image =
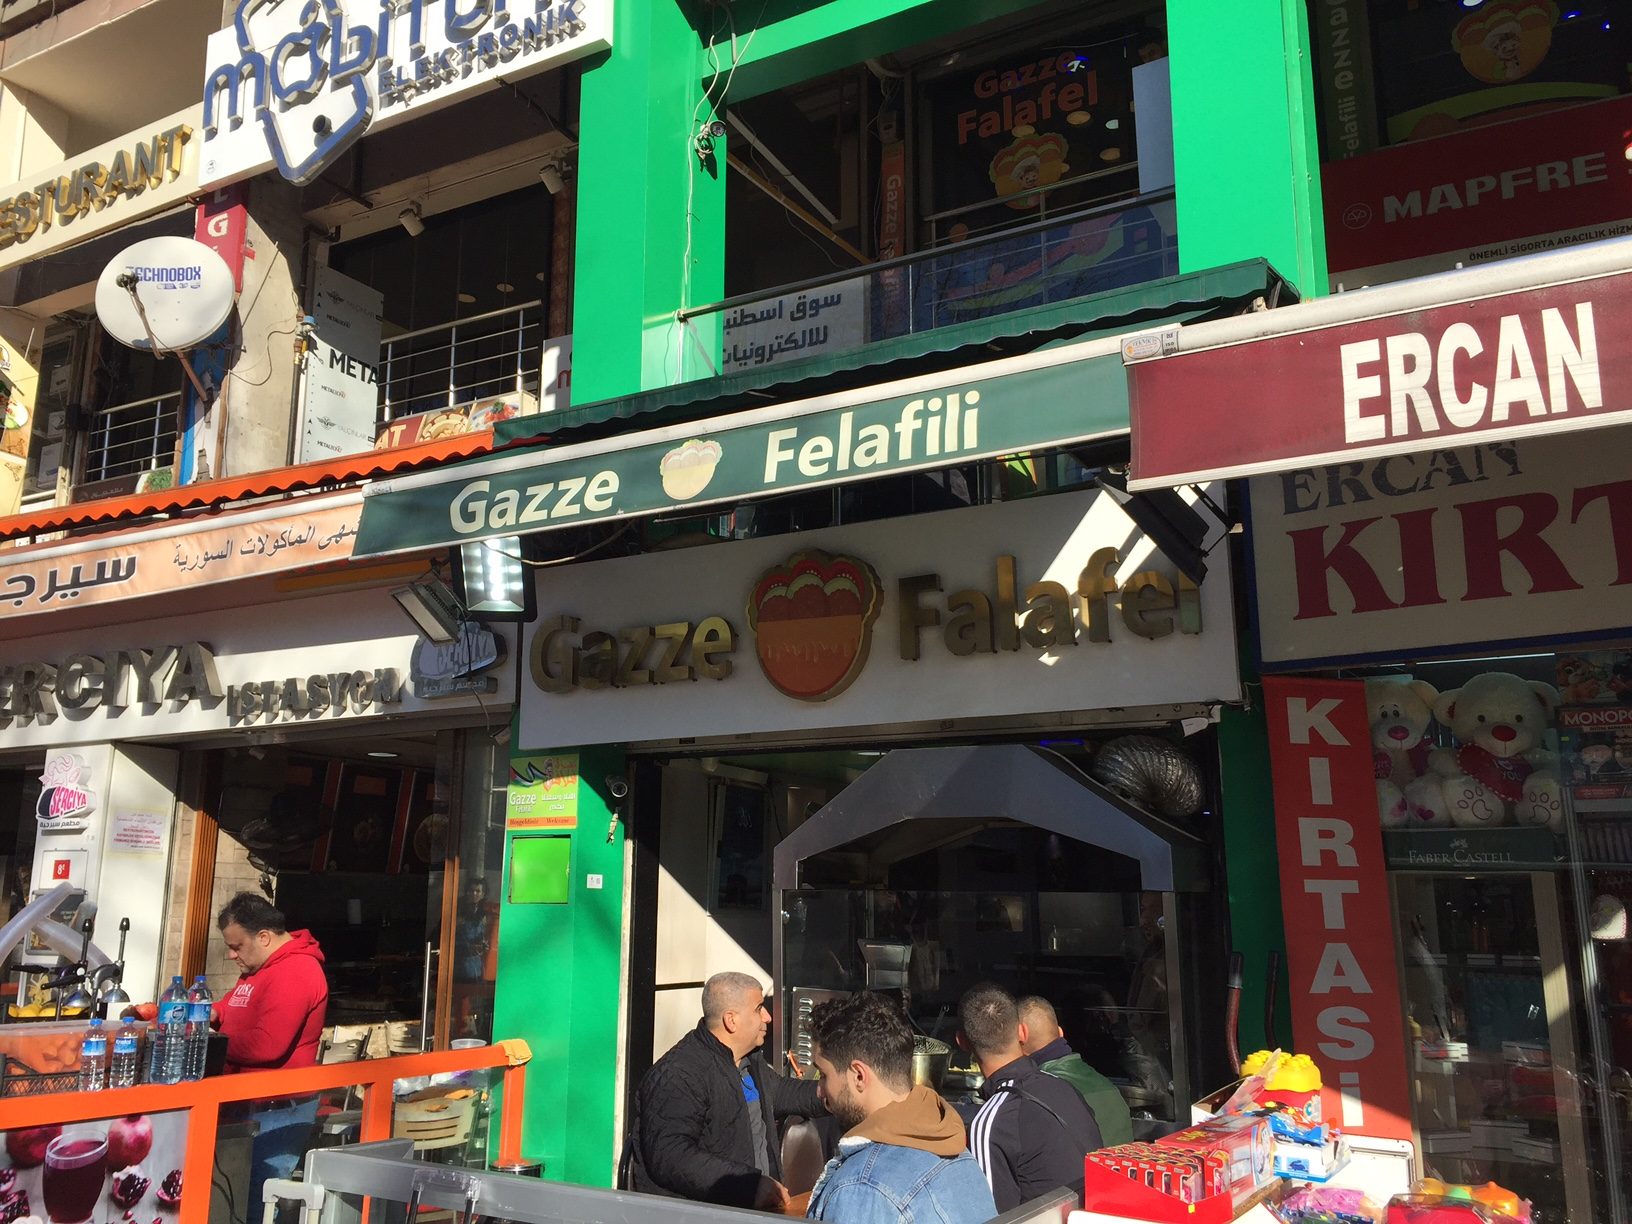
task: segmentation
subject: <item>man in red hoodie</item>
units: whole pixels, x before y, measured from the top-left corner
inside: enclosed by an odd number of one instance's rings
[[[230,958],[242,971],[237,985],[216,1008],[220,1030],[227,1038],[226,1067],[228,1074],[315,1065],[329,997],[322,952],[308,930],[288,931],[284,914],[259,894],[245,891],[234,896],[220,912],[217,920]],[[267,1178],[289,1178],[311,1141],[318,1103],[316,1096],[261,1101],[249,1118],[259,1125],[253,1144],[248,1219],[259,1219],[262,1185]]]

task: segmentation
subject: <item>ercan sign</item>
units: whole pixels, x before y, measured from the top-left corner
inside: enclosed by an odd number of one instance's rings
[[[1131,488],[1147,488],[1205,478],[1236,476],[1608,425],[1632,419],[1632,272],[1617,273],[1276,334],[1251,341],[1180,352],[1129,364],[1133,438]]]
[[[289,182],[308,183],[365,132],[480,89],[605,49],[612,44],[612,0],[525,0],[513,10],[493,0],[443,0],[307,0],[302,5],[270,0],[238,0],[232,26],[209,37],[204,88],[204,135],[200,172],[201,186],[238,180],[274,166]]]

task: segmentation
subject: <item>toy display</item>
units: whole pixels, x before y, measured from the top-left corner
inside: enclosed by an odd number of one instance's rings
[[[1434,749],[1429,766],[1440,781],[1442,794],[1452,822],[1462,828],[1482,828],[1514,823],[1560,828],[1562,819],[1562,792],[1554,756],[1545,748],[1545,737],[1560,698],[1554,686],[1499,671],[1477,675],[1461,688],[1442,693],[1434,704],[1434,716],[1454,734],[1458,747]]]
[[[1451,820],[1440,779],[1428,766],[1434,745],[1429,733],[1434,721],[1434,705],[1441,695],[1427,682],[1401,677],[1379,677],[1365,680],[1365,696],[1374,754],[1379,817],[1384,829],[1449,826]]]

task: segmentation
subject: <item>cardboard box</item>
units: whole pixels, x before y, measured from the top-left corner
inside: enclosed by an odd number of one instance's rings
[[[1231,1115],[1201,1123],[1158,1140],[1156,1147],[1198,1154],[1216,1170],[1216,1180],[1208,1181],[1208,1193],[1228,1192],[1237,1206],[1241,1205],[1273,1176],[1273,1161],[1270,1126],[1265,1118],[1247,1115]]]

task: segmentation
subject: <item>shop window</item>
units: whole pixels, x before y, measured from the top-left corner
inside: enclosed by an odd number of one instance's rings
[[[1385,851],[1390,869],[1417,1132],[1426,1172],[1448,1182],[1498,1182],[1533,1200],[1539,1217],[1576,1220],[1609,1218],[1608,1203],[1632,1193],[1626,1120],[1632,1095],[1632,956],[1626,912],[1632,900],[1632,649],[1592,647],[1503,658],[1421,662],[1368,677]]]
[[[84,460],[77,493],[80,498],[132,490],[143,473],[170,466],[175,459],[185,377],[176,358],[162,358],[124,346],[97,328],[95,334],[86,410],[80,423],[86,431]]]

